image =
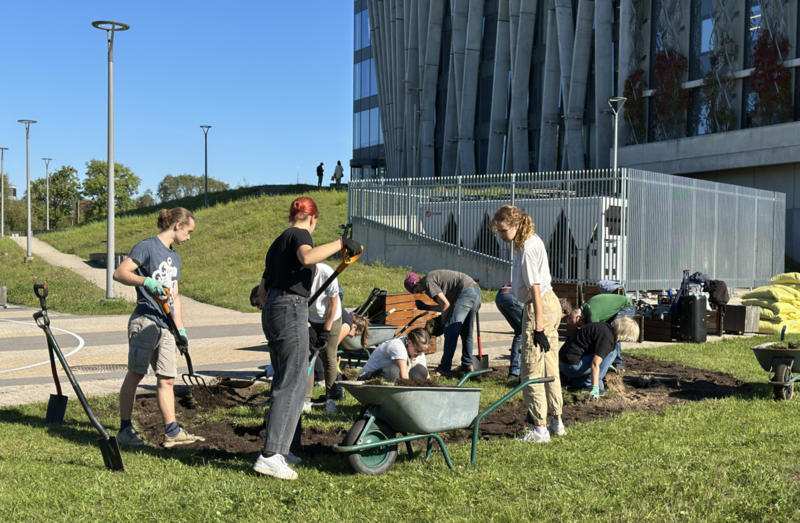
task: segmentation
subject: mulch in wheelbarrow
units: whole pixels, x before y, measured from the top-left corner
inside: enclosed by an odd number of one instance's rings
[[[621,376],[609,374],[606,381],[609,389],[615,392],[600,400],[590,400],[587,395],[565,393],[563,420],[567,426],[613,416],[626,411],[655,411],[684,402],[691,402],[750,394],[752,386],[727,374],[670,363],[632,354],[625,354],[626,373]],[[221,387],[215,390],[176,388],[176,416],[181,426],[190,432],[204,436],[206,441],[185,448],[193,450],[196,460],[226,460],[238,457],[250,458],[262,448],[264,437],[264,426],[241,426],[228,419],[213,419],[209,414],[219,408],[225,409],[241,405],[259,405],[267,400],[266,387],[260,384],[246,389],[236,389]],[[341,426],[326,429],[304,418],[301,452],[302,456],[332,455],[331,446],[341,442],[353,421],[351,417],[341,414]],[[481,425],[481,438],[514,437],[524,430],[525,407],[522,401],[516,400],[503,405],[484,419]],[[163,439],[163,425],[154,394],[138,396],[134,412],[134,421],[146,441],[156,444]],[[460,430],[441,434],[447,443],[467,442],[471,435],[468,431]],[[495,372],[479,377],[477,381],[492,379],[506,380],[508,367],[497,367]],[[104,414],[118,412],[116,405]],[[420,380],[428,386],[430,380]]]

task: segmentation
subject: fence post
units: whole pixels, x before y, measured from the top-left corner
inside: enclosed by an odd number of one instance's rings
[[[367,187],[367,183],[368,182],[364,181],[360,193],[359,214],[361,217],[361,221],[362,225],[366,223],[365,204],[365,196]]]
[[[754,257],[753,261],[754,263],[753,265],[752,282],[751,284],[754,289],[756,286],[756,274],[758,255],[758,223],[759,219],[758,210],[759,198],[757,193],[754,199],[755,203],[753,239]]]
[[[516,177],[515,173],[511,173],[511,206],[515,206],[515,189]],[[511,244],[510,255],[511,268],[510,268],[509,279],[510,283],[512,281],[513,269],[514,250],[513,245],[513,241]]]
[[[407,222],[406,227],[407,237],[410,241],[411,237],[411,179],[408,179],[407,188]]]
[[[462,177],[458,175],[457,180],[457,216],[456,235],[456,239],[457,255],[461,257],[461,236],[462,212],[461,214],[462,206]]]

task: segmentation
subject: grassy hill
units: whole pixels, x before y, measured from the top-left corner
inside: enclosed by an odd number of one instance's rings
[[[207,210],[202,207],[202,196],[169,202],[169,208],[182,203],[193,209],[198,224],[189,242],[175,248],[181,257],[182,269],[180,290],[183,294],[199,301],[246,312],[255,311],[247,302],[251,288],[259,282],[263,271],[266,252],[272,241],[287,227],[288,210],[297,193],[274,196],[254,196],[241,189],[240,199],[232,199],[234,191],[214,194],[221,199]],[[357,306],[365,300],[372,288],[377,286],[390,292],[402,292],[406,269],[373,265],[369,266],[357,263],[347,269],[340,278],[345,294],[344,305],[350,307]],[[38,236],[59,250],[88,259],[90,253],[105,252],[106,222],[95,222],[68,231]],[[303,193],[315,200],[321,215],[313,237],[315,245],[332,241],[339,236],[338,226],[347,222],[347,193],[343,191],[323,191],[311,190]],[[121,216],[116,219],[116,252],[128,252],[138,241],[157,234],[157,206],[141,214]],[[209,193],[210,204],[214,201]]]

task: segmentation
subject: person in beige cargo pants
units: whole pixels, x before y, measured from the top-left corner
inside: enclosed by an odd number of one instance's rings
[[[524,304],[522,328],[521,367],[520,380],[551,376],[555,378],[553,382],[527,386],[523,392],[525,404],[534,424],[518,441],[548,443],[551,433],[556,436],[566,435],[561,417],[563,402],[560,378],[558,352],[559,348],[557,329],[562,317],[562,307],[552,288],[547,255],[543,241],[536,234],[531,217],[516,207],[505,205],[495,213],[491,225],[503,241],[514,244],[514,257],[512,269],[512,291],[518,300]],[[547,419],[549,414],[552,418],[548,432]]]

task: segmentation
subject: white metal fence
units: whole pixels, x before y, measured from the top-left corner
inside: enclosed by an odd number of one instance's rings
[[[785,239],[785,194],[630,169],[619,169],[617,176],[610,170],[472,176],[466,177],[350,181],[347,211],[351,221],[398,231],[425,242],[453,249],[460,255],[511,263],[513,252],[488,226],[495,211],[504,204],[516,205],[532,216],[537,233],[546,244],[553,281],[593,284],[602,279],[619,280],[630,290],[656,290],[678,286],[683,270],[700,271],[738,288],[765,285],[773,275],[783,271]]]

